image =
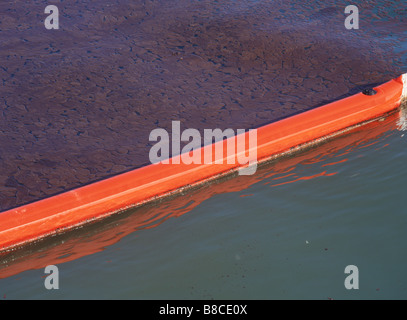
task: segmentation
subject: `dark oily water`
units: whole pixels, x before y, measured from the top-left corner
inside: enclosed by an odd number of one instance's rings
[[[250,129],[301,112],[360,91],[364,87],[387,81],[406,72],[405,47],[406,1],[353,1],[360,11],[359,30],[347,30],[344,25],[346,1],[247,1],[239,0],[213,1],[171,0],[149,1],[106,0],[100,1],[54,1],[60,12],[60,30],[45,30],[43,11],[48,2],[38,0],[28,1],[18,0],[0,2],[0,98],[0,212],[8,209],[96,181],[149,163],[148,152],[152,144],[149,140],[151,130],[160,127],[170,131],[172,120],[181,122],[183,128],[208,129]]]
[[[0,273],[0,296],[5,299],[80,299],[84,298],[133,299],[401,299],[407,298],[406,259],[404,253],[407,249],[407,216],[404,208],[407,152],[406,111],[399,111],[386,118],[355,129],[340,137],[292,157],[275,161],[260,168],[255,176],[242,176],[215,183],[166,201],[127,212],[103,222],[46,241],[2,257]],[[59,267],[59,290],[47,290],[44,286],[44,267],[52,264]],[[345,289],[345,267],[355,265],[359,271],[359,290]]]

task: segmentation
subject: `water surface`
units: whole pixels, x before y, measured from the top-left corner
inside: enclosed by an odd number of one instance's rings
[[[121,217],[40,244],[30,252],[20,253],[3,260],[0,284],[0,296],[9,299],[260,299],[407,299],[406,253],[407,247],[407,215],[405,209],[405,199],[407,171],[407,135],[400,129],[400,113],[396,114],[383,121],[377,121],[318,147],[260,168],[255,176],[240,177],[209,185],[174,199],[128,212]],[[47,291],[44,286],[44,267],[48,264],[57,264],[60,272],[60,290]],[[360,275],[359,290],[347,290],[344,285],[345,275],[344,270],[347,265],[357,265]],[[26,270],[29,266],[39,269]]]

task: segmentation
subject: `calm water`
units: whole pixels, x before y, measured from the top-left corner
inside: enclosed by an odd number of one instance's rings
[[[384,121],[375,123],[292,158],[278,161],[260,169],[256,176],[236,178],[202,188],[178,198],[128,213],[119,218],[50,241],[35,248],[22,259],[9,262],[10,267],[0,271],[4,278],[0,280],[0,294],[3,299],[79,299],[83,298],[120,299],[399,299],[407,299],[407,213],[405,207],[407,168],[407,135],[397,129],[398,113]],[[44,286],[44,267],[48,264],[58,264],[60,276],[60,290],[46,290]],[[347,265],[356,265],[359,270],[359,290],[348,290],[343,286],[346,275],[344,270]],[[40,269],[22,271],[30,264]]]

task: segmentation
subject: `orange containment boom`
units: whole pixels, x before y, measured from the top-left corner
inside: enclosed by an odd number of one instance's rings
[[[239,170],[243,167],[237,160],[239,149],[232,155],[226,152],[231,138],[200,148],[202,157],[210,151],[214,154],[217,147],[223,144],[223,157],[219,163],[207,163],[203,161],[199,164],[186,164],[177,156],[170,159],[170,164],[160,163],[146,166],[48,198],[0,213],[0,251],[11,250],[23,245],[66,230],[78,227],[86,223],[103,218],[123,210],[160,198],[177,193],[187,188],[218,178],[223,175]],[[377,118],[399,107],[403,98],[407,98],[407,76],[404,75],[374,88],[377,94],[369,95],[361,93],[264,126],[257,129],[256,159],[257,163],[262,162],[311,144],[373,119]],[[246,154],[252,146],[248,146],[242,151]],[[248,141],[250,132],[245,132],[245,139]],[[236,161],[225,161],[231,158]]]

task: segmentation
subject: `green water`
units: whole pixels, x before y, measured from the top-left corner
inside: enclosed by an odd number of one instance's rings
[[[47,290],[44,286],[44,268],[24,271],[0,280],[0,298],[7,299],[407,299],[407,212],[405,208],[407,172],[407,135],[396,129],[391,129],[372,140],[361,143],[356,141],[325,156],[317,156],[323,146],[312,150],[320,162],[302,161],[276,176],[265,177],[276,169],[274,164],[260,170],[261,179],[243,190],[215,195],[194,207],[194,196],[183,195],[191,200],[181,208],[175,209],[154,227],[137,230],[122,237],[116,232],[112,237],[119,236],[120,240],[109,246],[100,241],[101,251],[59,264],[59,290]],[[359,289],[347,290],[343,284],[347,276],[344,272],[346,265],[356,265],[359,271]],[[165,202],[155,207],[137,209],[127,217],[161,210],[168,204]],[[90,231],[85,228],[76,237],[86,239],[87,233],[97,234],[102,225]],[[78,246],[72,246],[60,253],[62,259],[74,253]],[[201,195],[211,191],[214,186],[207,186],[196,192]],[[227,183],[231,186],[241,180],[232,179]],[[177,210],[185,213],[175,218]],[[368,129],[361,136],[370,134]],[[48,256],[45,248],[42,255]],[[324,147],[329,149],[331,142]]]

